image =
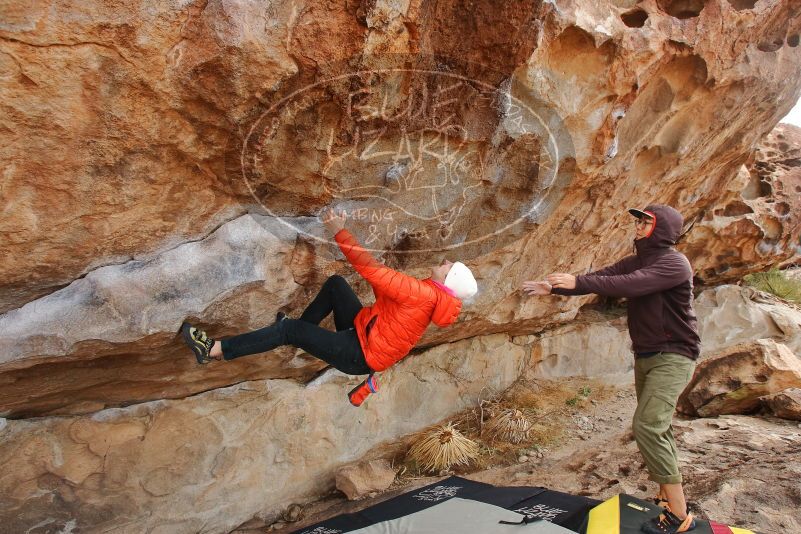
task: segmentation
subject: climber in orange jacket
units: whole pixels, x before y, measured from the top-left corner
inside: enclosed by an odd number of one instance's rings
[[[421,280],[401,273],[381,264],[344,228],[345,215],[328,209],[323,218],[324,224],[356,271],[371,284],[375,297],[375,305],[364,307],[345,279],[337,274],[328,278],[315,298],[298,319],[291,319],[279,312],[274,323],[261,329],[221,340],[214,340],[202,330],[184,322],[181,328],[182,337],[195,354],[198,363],[205,364],[213,360],[231,360],[239,357],[268,351],[284,344],[300,348],[347,374],[371,376],[363,385],[374,392],[375,384],[372,374],[387,369],[406,356],[422,336],[431,321],[443,328],[455,322],[462,306],[462,301],[471,297],[477,292],[477,284],[470,270],[460,262],[452,263],[446,260],[431,269],[431,277]],[[319,323],[333,311],[336,332],[320,327]]]

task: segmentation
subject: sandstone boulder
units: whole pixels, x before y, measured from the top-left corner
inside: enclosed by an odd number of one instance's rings
[[[391,265],[421,276],[447,253],[468,261],[477,274],[482,292],[454,327],[429,333],[423,347],[496,332],[528,333],[570,320],[591,297],[531,299],[520,294],[519,282],[559,269],[578,273],[616,261],[631,251],[632,224],[624,208],[657,200],[671,203],[686,216],[688,230],[682,247],[705,280],[732,278],[758,266],[791,261],[798,251],[797,137],[789,126],[759,145],[799,95],[798,11],[791,2],[763,2],[738,10],[728,0],[708,0],[680,17],[663,2],[641,1],[633,17],[630,2],[478,0],[470,10],[455,2],[277,0],[270,3],[222,0],[164,3],[99,1],[81,7],[17,1],[0,5],[0,97],[5,107],[0,137],[5,205],[0,222],[0,349],[0,414],[12,417],[86,413],[108,407],[190,395],[247,379],[314,378],[320,365],[291,355],[199,373],[183,355],[175,330],[183,318],[193,318],[223,336],[265,324],[280,306],[298,312],[328,273],[339,271],[356,279],[310,230],[321,207],[342,204],[358,214],[348,224]],[[346,75],[346,82],[298,92],[334,75]],[[266,112],[291,94],[301,95],[274,116]],[[253,227],[262,215],[287,232]],[[360,297],[371,299],[369,288],[356,282]]]
[[[724,285],[704,290],[696,299],[694,305],[698,320],[699,331],[702,341],[701,360],[723,349],[732,345],[756,339],[772,339],[785,345],[796,354],[801,354],[801,310],[771,295],[746,286]]]
[[[781,131],[756,155],[753,150],[799,97],[799,13],[794,3],[709,0],[679,14],[662,1],[625,2],[494,0],[423,2],[317,0],[144,2],[0,2],[0,151],[4,205],[0,230],[0,417],[0,524],[13,533],[34,528],[164,534],[226,530],[262,513],[265,518],[329,488],[335,468],[358,459],[374,445],[413,432],[475,402],[483,388],[505,389],[529,363],[529,348],[510,342],[505,332],[528,335],[570,320],[592,297],[530,299],[520,294],[519,282],[559,269],[579,273],[617,260],[631,251],[632,220],[623,208],[656,200],[672,203],[689,223],[683,249],[706,281],[738,277],[747,269],[790,260],[798,254],[799,205],[795,134]],[[319,238],[318,209],[339,203],[351,209],[353,230],[391,266],[425,277],[428,265],[457,252],[475,271],[482,291],[453,327],[428,332],[418,353],[387,373],[380,395],[356,412],[344,399],[347,379],[294,352],[198,368],[174,334],[183,318],[191,318],[221,337],[265,324],[279,307],[303,308],[328,273],[345,272],[366,304],[372,293]],[[599,371],[560,348],[542,354],[555,373]],[[333,74],[346,74],[346,81],[306,92],[265,122],[269,106]],[[399,202],[405,210],[426,209],[402,220],[381,217]],[[397,57],[416,70],[387,75]],[[539,122],[523,114],[526,95]],[[436,196],[426,186],[445,184]]]
[[[520,338],[531,343],[532,362],[527,373],[533,378],[590,377],[615,383],[623,381],[630,381],[634,360],[631,349],[631,343],[625,318],[618,317],[600,316],[588,321],[586,315],[580,315],[574,321],[567,325],[547,331],[540,335]]]
[[[790,388],[783,391],[767,396],[762,399],[763,403],[770,413],[780,418],[801,421],[801,388]]]
[[[770,340],[758,340],[732,346],[698,364],[694,376],[678,400],[677,408],[682,413],[707,417],[725,414],[741,414],[753,412],[759,408],[761,397],[793,387],[801,387],[801,360],[785,346]]]
[[[345,466],[337,470],[335,480],[337,489],[343,492],[349,500],[355,500],[368,495],[372,492],[380,492],[386,490],[394,481],[396,473],[388,461],[379,459],[361,463]]]
[[[292,503],[307,502],[331,490],[337,468],[358,461],[375,448],[415,432],[475,404],[485,387],[502,392],[518,379],[527,361],[527,351],[511,342],[508,336],[496,334],[439,346],[407,358],[381,375],[381,390],[357,409],[348,402],[347,393],[362,378],[349,378],[331,369],[306,385],[292,380],[253,380],[176,400],[164,400],[99,411],[86,415],[0,421],[0,532],[21,533],[47,519],[51,531],[112,531],[118,534],[227,532],[257,515],[270,524]]]

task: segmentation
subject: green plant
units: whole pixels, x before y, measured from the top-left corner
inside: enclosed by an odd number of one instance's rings
[[[744,281],[747,285],[759,290],[770,293],[786,301],[801,303],[801,280],[789,279],[782,270],[774,269],[767,272],[749,274],[744,277]]]
[[[580,403],[580,401],[587,399],[590,395],[592,391],[590,387],[586,386],[582,386],[574,397],[570,398],[565,401],[566,405],[574,407]]]

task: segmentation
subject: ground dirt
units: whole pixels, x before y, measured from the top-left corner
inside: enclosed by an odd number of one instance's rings
[[[633,385],[608,385],[589,380],[572,379],[557,382],[521,381],[499,398],[488,392],[475,409],[451,418],[467,436],[480,442],[482,455],[469,466],[433,475],[418,472],[413,464],[405,459],[405,453],[415,436],[376,451],[374,456],[392,459],[400,474],[386,492],[351,502],[335,489],[327,497],[313,503],[298,503],[302,508],[299,520],[294,522],[279,521],[270,525],[255,519],[231,534],[252,534],[258,532],[293,532],[332,516],[359,510],[453,474],[496,485],[519,486],[540,486],[603,500],[621,492],[647,499],[656,493],[656,484],[649,481],[631,432],[630,423],[636,404]],[[798,423],[759,416],[725,416],[712,419],[675,418],[674,428],[681,455],[681,466],[691,510],[698,516],[768,534],[801,533],[801,427]],[[499,443],[481,437],[482,417],[485,422],[490,411],[508,407],[520,409],[535,423],[529,439],[521,444]]]

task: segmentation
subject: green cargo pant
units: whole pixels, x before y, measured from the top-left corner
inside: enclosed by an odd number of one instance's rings
[[[671,424],[678,397],[692,377],[695,367],[695,362],[687,357],[676,353],[663,352],[649,357],[637,358],[635,362],[635,385],[638,403],[633,420],[633,433],[639,449],[644,458],[650,479],[661,484],[677,484],[683,482],[678,467],[678,455]]]

